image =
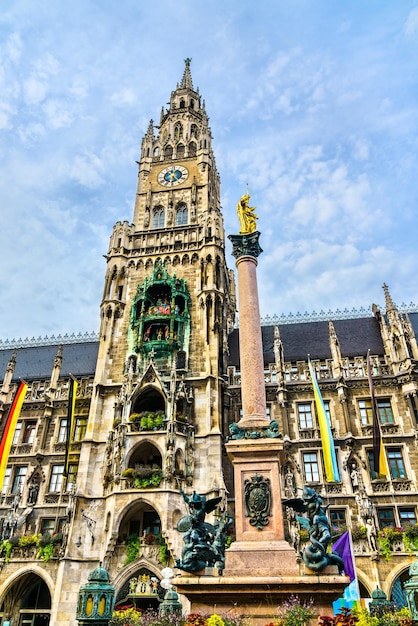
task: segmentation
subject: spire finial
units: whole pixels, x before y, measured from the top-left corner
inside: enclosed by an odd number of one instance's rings
[[[180,84],[180,88],[184,88],[193,89],[192,79],[190,69],[190,64],[192,59],[188,57],[184,60],[185,64],[185,67],[182,79]]]
[[[396,307],[393,301],[389,292],[389,289],[386,283],[383,283],[383,288],[385,296],[386,312],[393,310],[396,310]]]

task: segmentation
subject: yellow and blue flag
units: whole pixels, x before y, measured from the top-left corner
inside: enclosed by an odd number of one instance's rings
[[[314,392],[315,403],[317,412],[321,438],[323,447],[323,453],[325,468],[326,478],[328,482],[339,482],[340,480],[333,438],[332,437],[330,420],[327,414],[314,370],[309,357],[308,358],[308,363],[312,381]]]

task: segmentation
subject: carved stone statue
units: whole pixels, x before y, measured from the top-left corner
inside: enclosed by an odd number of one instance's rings
[[[213,511],[222,499],[221,497],[214,498],[207,500],[205,496],[194,492],[192,497],[188,496],[181,490],[184,501],[188,504],[189,514],[181,519],[176,527],[180,532],[184,532],[184,546],[181,559],[176,559],[176,567],[188,572],[196,572],[208,566],[218,565],[222,570],[224,566],[224,553],[227,527],[233,522],[230,517],[223,515],[215,525],[205,522],[205,515]]]
[[[296,498],[283,501],[283,505],[293,508],[297,512],[302,513],[306,513],[307,517],[296,516],[297,521],[309,531],[310,542],[301,555],[304,562],[310,569],[317,572],[322,570],[329,565],[337,565],[340,573],[344,568],[344,564],[340,556],[335,553],[328,553],[327,548],[331,538],[330,524],[326,515],[326,509],[323,505],[322,499],[319,494],[309,487],[304,487],[302,494],[302,498]]]
[[[373,521],[373,519],[369,518],[366,520],[367,538],[370,548],[373,552],[378,552],[377,535],[375,525]]]
[[[242,196],[237,205],[237,210],[238,216],[240,223],[240,234],[248,234],[252,233],[256,231],[256,221],[258,217],[254,212],[256,207],[250,207],[249,202],[250,196],[248,192]]]

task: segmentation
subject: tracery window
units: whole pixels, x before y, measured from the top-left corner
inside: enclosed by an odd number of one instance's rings
[[[165,212],[163,207],[159,206],[154,209],[153,216],[153,227],[156,228],[160,228],[164,227],[165,216]]]
[[[180,204],[177,209],[176,216],[176,225],[184,225],[188,223],[188,210],[186,204]]]
[[[195,124],[191,124],[190,131],[190,136],[196,139],[200,138],[199,137],[199,130],[197,125]]]
[[[189,143],[188,150],[188,155],[191,156],[195,156],[197,151],[197,144],[193,141]]]
[[[179,122],[178,121],[175,125],[174,130],[174,137],[175,141],[178,141],[183,135],[183,127],[181,123]]]
[[[181,158],[184,157],[185,152],[185,148],[184,144],[178,144],[177,147],[176,152],[177,158]]]
[[[167,158],[171,158],[173,154],[173,147],[170,145],[166,145],[164,149],[164,157]]]

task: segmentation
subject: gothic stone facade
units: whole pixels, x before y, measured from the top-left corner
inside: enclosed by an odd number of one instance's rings
[[[0,581],[0,615],[14,624],[74,624],[78,590],[100,560],[109,571],[120,604],[134,600],[142,606],[156,605],[162,566],[181,556],[182,535],[175,527],[187,511],[180,490],[222,497],[222,507],[234,508],[232,469],[222,446],[232,423],[240,417],[239,331],[233,327],[236,305],[233,273],[227,267],[219,181],[205,107],[186,62],[185,71],[156,127],[151,122],[142,142],[133,223],[117,222],[110,238],[99,335],[0,346],[0,371],[4,372],[0,401],[2,426],[20,377],[29,385],[12,447],[0,502],[2,542]],[[270,418],[277,420],[284,437],[286,457],[282,470],[282,498],[293,497],[305,483],[323,493],[335,534],[347,527],[367,527],[367,537],[359,531],[354,546],[362,595],[369,596],[378,583],[389,595],[400,596],[400,584],[412,559],[403,535],[394,538],[392,559],[387,561],[375,537],[378,528],[417,524],[417,455],[418,313],[400,313],[385,286],[386,312],[374,308],[368,317],[272,324],[262,328],[265,360],[266,397]],[[306,354],[310,353],[331,418],[342,482],[328,485],[324,477],[320,443]],[[390,476],[382,481],[370,471],[371,411],[365,357],[370,348],[385,446],[390,463]],[[70,374],[79,381],[74,423],[67,442],[68,389]],[[298,551],[304,540],[287,510],[286,534]],[[68,479],[62,476],[68,447]]]

